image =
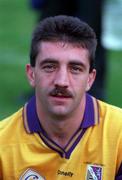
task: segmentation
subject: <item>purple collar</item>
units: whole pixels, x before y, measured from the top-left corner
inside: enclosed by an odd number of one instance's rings
[[[45,133],[39,121],[39,120],[36,110],[36,100],[35,96],[33,97],[32,97],[24,108],[24,124],[26,129],[28,133],[41,132],[44,134],[45,134]],[[85,127],[85,129],[91,126],[93,126],[99,123],[99,117],[97,100],[93,97],[88,94],[86,94],[86,103],[84,115],[83,120],[80,126],[80,128],[84,129]]]

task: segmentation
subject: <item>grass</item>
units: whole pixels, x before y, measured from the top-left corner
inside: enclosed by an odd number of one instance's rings
[[[28,1],[22,0],[16,0],[12,1],[6,0],[0,0],[0,25],[1,23],[0,32],[0,119],[4,118],[14,112],[24,104],[24,100],[20,98],[22,96],[30,91],[30,88],[27,81],[25,73],[25,65],[29,60],[28,56],[32,30],[35,25],[36,21],[36,15],[29,7]],[[122,86],[121,79],[122,71],[121,73],[122,62],[121,58],[122,56],[122,52],[108,51],[108,60],[107,58],[108,63],[107,88],[107,96],[106,101],[121,107],[122,105]]]

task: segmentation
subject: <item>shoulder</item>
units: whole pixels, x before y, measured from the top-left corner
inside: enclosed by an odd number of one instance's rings
[[[20,109],[20,110],[16,112],[10,116],[0,121],[0,130],[2,130],[6,128],[10,125],[14,123],[16,120],[21,118],[22,114],[22,109]]]
[[[117,130],[121,132],[122,132],[122,109],[113,105],[111,105],[109,104],[98,100],[99,116],[100,122],[101,122],[109,128],[109,129],[114,131],[115,132]]]
[[[102,101],[98,100],[98,104],[99,110],[102,116],[109,115],[107,116],[114,117],[112,119],[115,117],[117,117],[122,120],[122,108],[109,104]]]
[[[0,120],[0,145],[4,144],[4,142],[7,143],[7,142],[9,143],[12,138],[15,137],[16,137],[17,132],[21,127],[22,129],[23,124],[22,119],[22,109],[20,109],[20,110],[10,116],[5,119],[4,118],[1,122]]]

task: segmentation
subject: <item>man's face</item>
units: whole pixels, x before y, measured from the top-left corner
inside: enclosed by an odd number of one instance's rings
[[[37,102],[38,109],[41,108],[41,110],[48,115],[59,116],[59,117],[63,116],[67,117],[68,116],[72,116],[72,113],[75,113],[78,109],[82,108],[82,104],[85,96],[85,92],[89,90],[95,78],[96,71],[94,69],[90,74],[89,71],[90,66],[89,63],[89,59],[88,50],[81,47],[75,46],[70,43],[56,42],[42,42],[40,45],[35,67],[31,67],[30,65],[27,65],[27,72],[29,79],[30,83],[35,89],[36,98]]]

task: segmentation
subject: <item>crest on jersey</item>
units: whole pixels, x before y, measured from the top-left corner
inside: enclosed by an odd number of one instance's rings
[[[19,180],[45,180],[45,178],[44,178],[37,173],[36,171],[29,169],[27,169],[21,176]]]
[[[102,170],[103,170],[102,166],[94,165],[91,164],[87,165],[87,171],[86,176],[86,180],[102,180]]]

